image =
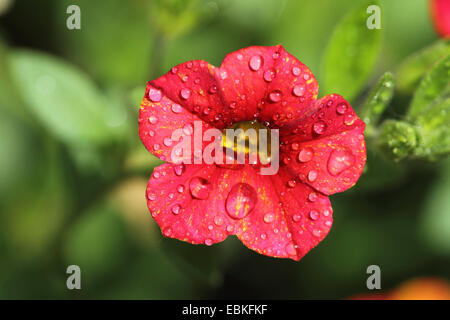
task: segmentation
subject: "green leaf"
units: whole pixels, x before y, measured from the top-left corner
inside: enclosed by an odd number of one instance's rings
[[[421,81],[419,86],[414,95],[408,112],[408,117],[412,119],[425,110],[432,104],[434,100],[439,99],[450,92],[450,54],[437,62]]]
[[[386,72],[379,80],[369,94],[367,100],[363,105],[361,109],[360,115],[362,119],[366,124],[366,134],[370,136],[370,131],[373,131],[379,119],[384,111],[391,100],[393,95],[394,89],[394,85],[393,76],[391,72]]]
[[[73,66],[54,57],[41,53],[24,50],[15,51],[11,58],[11,72],[17,88],[33,114],[50,132],[66,143],[78,145],[100,144],[112,140],[117,131],[107,124],[110,105],[104,97],[86,75]]]
[[[334,93],[339,93],[347,99],[351,100],[357,95],[368,79],[374,66],[381,42],[382,31],[375,29],[369,29],[366,24],[369,15],[366,11],[369,5],[380,4],[376,1],[372,1],[363,5],[359,5],[348,14],[344,18],[339,24],[333,34],[327,47],[323,61],[322,77],[325,94]]]
[[[439,60],[450,53],[450,40],[439,40],[428,47],[416,53],[409,57],[402,63],[397,72],[397,77],[398,88],[401,92],[410,93],[419,85],[421,79],[432,66],[434,64]]]

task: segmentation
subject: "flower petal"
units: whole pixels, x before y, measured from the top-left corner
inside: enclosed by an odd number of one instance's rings
[[[152,86],[159,89],[170,99],[184,108],[191,113],[196,115],[203,120],[217,128],[221,129],[232,124],[229,106],[224,102],[219,89],[219,85],[216,77],[218,69],[204,61],[200,60],[194,60],[183,63],[172,68],[169,72],[157,79],[150,82]]]
[[[297,117],[302,116],[317,97],[318,85],[311,71],[297,59],[288,53],[282,45],[269,47],[255,46],[241,49],[226,56],[220,68],[215,70],[225,103],[233,107],[233,119],[240,119],[244,118],[248,120],[257,118],[261,123],[272,123],[279,127]]]
[[[200,138],[203,144],[197,147],[194,143],[194,131],[203,133],[213,127],[204,121],[197,115],[188,111],[179,104],[169,98],[159,89],[148,83],[145,95],[140,106],[139,121],[139,136],[144,145],[150,152],[164,161],[175,163],[180,163],[182,160],[174,161],[181,156],[178,144],[184,141],[189,142],[190,148],[190,154],[185,155],[189,163],[193,163],[194,156],[201,155],[200,152],[211,141],[204,141]],[[173,136],[177,129],[180,134],[179,136]],[[172,158],[172,152],[176,154]]]
[[[284,172],[282,176],[261,176],[257,170],[247,165],[234,170],[220,168],[214,165],[205,166],[164,164],[156,168],[149,182],[147,190],[148,206],[164,235],[197,244],[203,243],[209,245],[224,240],[229,234],[235,234],[248,247],[262,254],[298,260],[325,237],[331,225],[331,207],[328,199],[325,195],[315,192],[308,186],[300,183],[294,188],[287,188],[289,173]]]
[[[280,149],[280,157],[282,164],[287,166],[291,173],[298,176],[301,181],[308,184],[317,190],[326,194],[331,194],[344,191],[355,184],[362,172],[366,159],[366,150],[363,132],[365,125],[357,116],[348,103],[339,95],[333,94],[317,100],[314,112],[300,123],[293,135],[283,136]]]

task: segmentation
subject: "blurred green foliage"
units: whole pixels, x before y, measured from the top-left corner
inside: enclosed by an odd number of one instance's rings
[[[331,0],[187,0],[134,0],[130,1],[45,0],[37,2],[15,1],[0,18],[0,298],[145,298],[154,299],[185,298],[343,298],[366,291],[366,267],[377,263],[382,269],[382,288],[390,288],[411,277],[427,275],[449,278],[450,247],[449,162],[441,159],[449,152],[448,42],[438,41],[432,30],[425,0],[380,0],[382,30],[366,29],[367,5],[379,1]],[[172,66],[190,59],[204,59],[218,66],[227,53],[249,45],[270,45],[281,44],[310,68],[318,79],[322,95],[331,92],[342,94],[368,124],[367,138],[368,160],[365,171],[357,185],[348,192],[332,196],[334,224],[329,236],[299,262],[269,258],[248,250],[234,237],[211,247],[191,245],[163,238],[146,207],[145,194],[146,182],[153,168],[161,163],[142,146],[137,135],[137,112],[147,81],[168,71]],[[69,291],[66,287],[66,267],[71,264],[80,265],[82,272],[82,291]],[[67,30],[66,9],[70,3],[81,7],[81,30]],[[387,154],[404,161],[398,163],[388,160]]]

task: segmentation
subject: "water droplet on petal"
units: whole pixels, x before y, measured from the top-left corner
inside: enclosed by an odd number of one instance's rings
[[[314,202],[316,201],[318,196],[317,197],[317,193],[313,192],[311,192],[308,196],[309,201]]]
[[[156,198],[156,194],[152,193],[150,193],[149,195],[148,193],[148,198],[150,201],[154,201]]]
[[[344,121],[345,125],[349,126],[354,124],[355,120],[356,122],[356,117],[351,113],[344,115]]]
[[[318,229],[314,229],[313,232],[312,232],[315,237],[321,237],[322,233],[322,230]]]
[[[313,131],[314,133],[319,135],[324,133],[326,130],[327,126],[325,122],[323,121],[319,121],[313,124]]]
[[[345,113],[348,109],[348,107],[347,103],[343,102],[341,103],[339,103],[336,107],[336,112],[341,115]]]
[[[302,216],[299,214],[294,214],[292,218],[294,222],[298,222],[300,221]]]
[[[252,71],[256,71],[260,69],[262,65],[262,57],[258,55],[254,55],[256,56],[252,56],[249,61],[249,66]]]
[[[166,237],[170,237],[172,234],[172,230],[169,226],[168,228],[164,229],[163,233]]]
[[[303,163],[312,160],[313,156],[313,150],[310,148],[305,148],[301,150],[298,155],[298,160]]]
[[[271,82],[274,78],[275,74],[273,70],[266,70],[264,73],[263,77],[266,82]]]
[[[282,95],[280,91],[276,90],[275,90],[269,93],[269,100],[274,103],[281,101],[281,99]]]
[[[184,89],[181,89],[180,94],[181,98],[185,100],[189,99],[191,95],[191,93],[190,89],[186,88],[182,88]]]
[[[192,135],[194,130],[193,125],[191,124],[186,124],[183,128],[183,133],[188,136]]]
[[[253,187],[248,184],[244,183],[238,183],[232,187],[227,197],[225,205],[226,210],[229,216],[234,219],[241,219],[247,216],[254,208],[257,201],[257,196],[255,191]]]
[[[182,184],[178,185],[177,189],[178,193],[183,193],[184,191],[184,187],[185,189],[184,185],[180,185]]]
[[[214,222],[217,226],[221,226],[224,222],[224,219],[220,216],[215,216],[214,218]]]
[[[183,164],[178,164],[180,165],[176,165],[172,168],[174,169],[174,173],[178,176],[180,176],[184,173],[185,169],[185,165]]]
[[[310,219],[313,220],[317,220],[319,217],[319,213],[317,211],[313,210],[311,210],[309,214]]]
[[[155,116],[150,116],[149,119],[148,119],[151,124],[156,124],[158,122],[158,118]]]
[[[162,96],[162,95],[161,91],[153,88],[150,88],[149,93],[148,91],[148,96],[151,101],[155,102],[159,102],[161,100]]]
[[[265,214],[263,218],[264,220],[264,222],[268,223],[272,223],[275,219],[275,214],[270,212],[270,213]]]
[[[164,137],[163,144],[168,147],[172,145],[173,141],[169,138],[166,137],[165,139]]]
[[[289,180],[287,183],[288,187],[293,188],[296,186],[296,181],[294,180]]]
[[[260,235],[260,238],[263,240],[265,240],[267,237],[265,233],[264,233]]]
[[[308,179],[310,182],[314,182],[317,178],[317,172],[313,170],[312,170],[310,171],[309,171],[308,175]]]
[[[206,239],[205,241],[205,245],[210,246],[214,243],[213,242],[211,239]]]
[[[301,73],[301,69],[299,67],[295,67],[295,65],[292,69],[292,74],[295,76],[299,76]]]
[[[226,231],[229,233],[232,233],[234,230],[234,226],[233,225],[229,225],[226,227]]]
[[[342,149],[338,149],[332,151],[328,160],[327,168],[330,174],[334,176],[336,176],[342,172],[346,170],[354,164],[355,158],[352,153],[346,150]]]
[[[292,255],[296,255],[296,250],[293,244],[291,243],[290,243],[286,246],[286,250],[287,254]]]
[[[173,112],[177,114],[182,112],[182,108],[181,105],[177,104],[173,104],[171,108],[172,112]]]
[[[176,215],[178,215],[179,214],[181,210],[181,206],[177,204],[176,205],[172,207],[172,213]]]
[[[203,178],[199,177],[195,177],[190,180],[189,187],[192,197],[203,200],[208,198],[211,190],[211,186],[207,180]]]
[[[303,96],[305,92],[305,87],[302,85],[297,85],[295,86],[294,86],[292,90],[292,94],[298,97]]]

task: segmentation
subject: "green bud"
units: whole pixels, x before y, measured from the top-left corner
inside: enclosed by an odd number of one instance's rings
[[[381,126],[377,141],[378,146],[383,154],[395,161],[399,161],[409,156],[413,156],[415,148],[419,147],[419,136],[415,127],[407,122],[392,120],[386,120]]]
[[[366,101],[361,108],[360,115],[366,126],[365,135],[370,136],[374,134],[376,125],[387,106],[392,98],[394,90],[394,85],[393,76],[391,72],[386,72],[378,81],[374,87],[369,94]]]

